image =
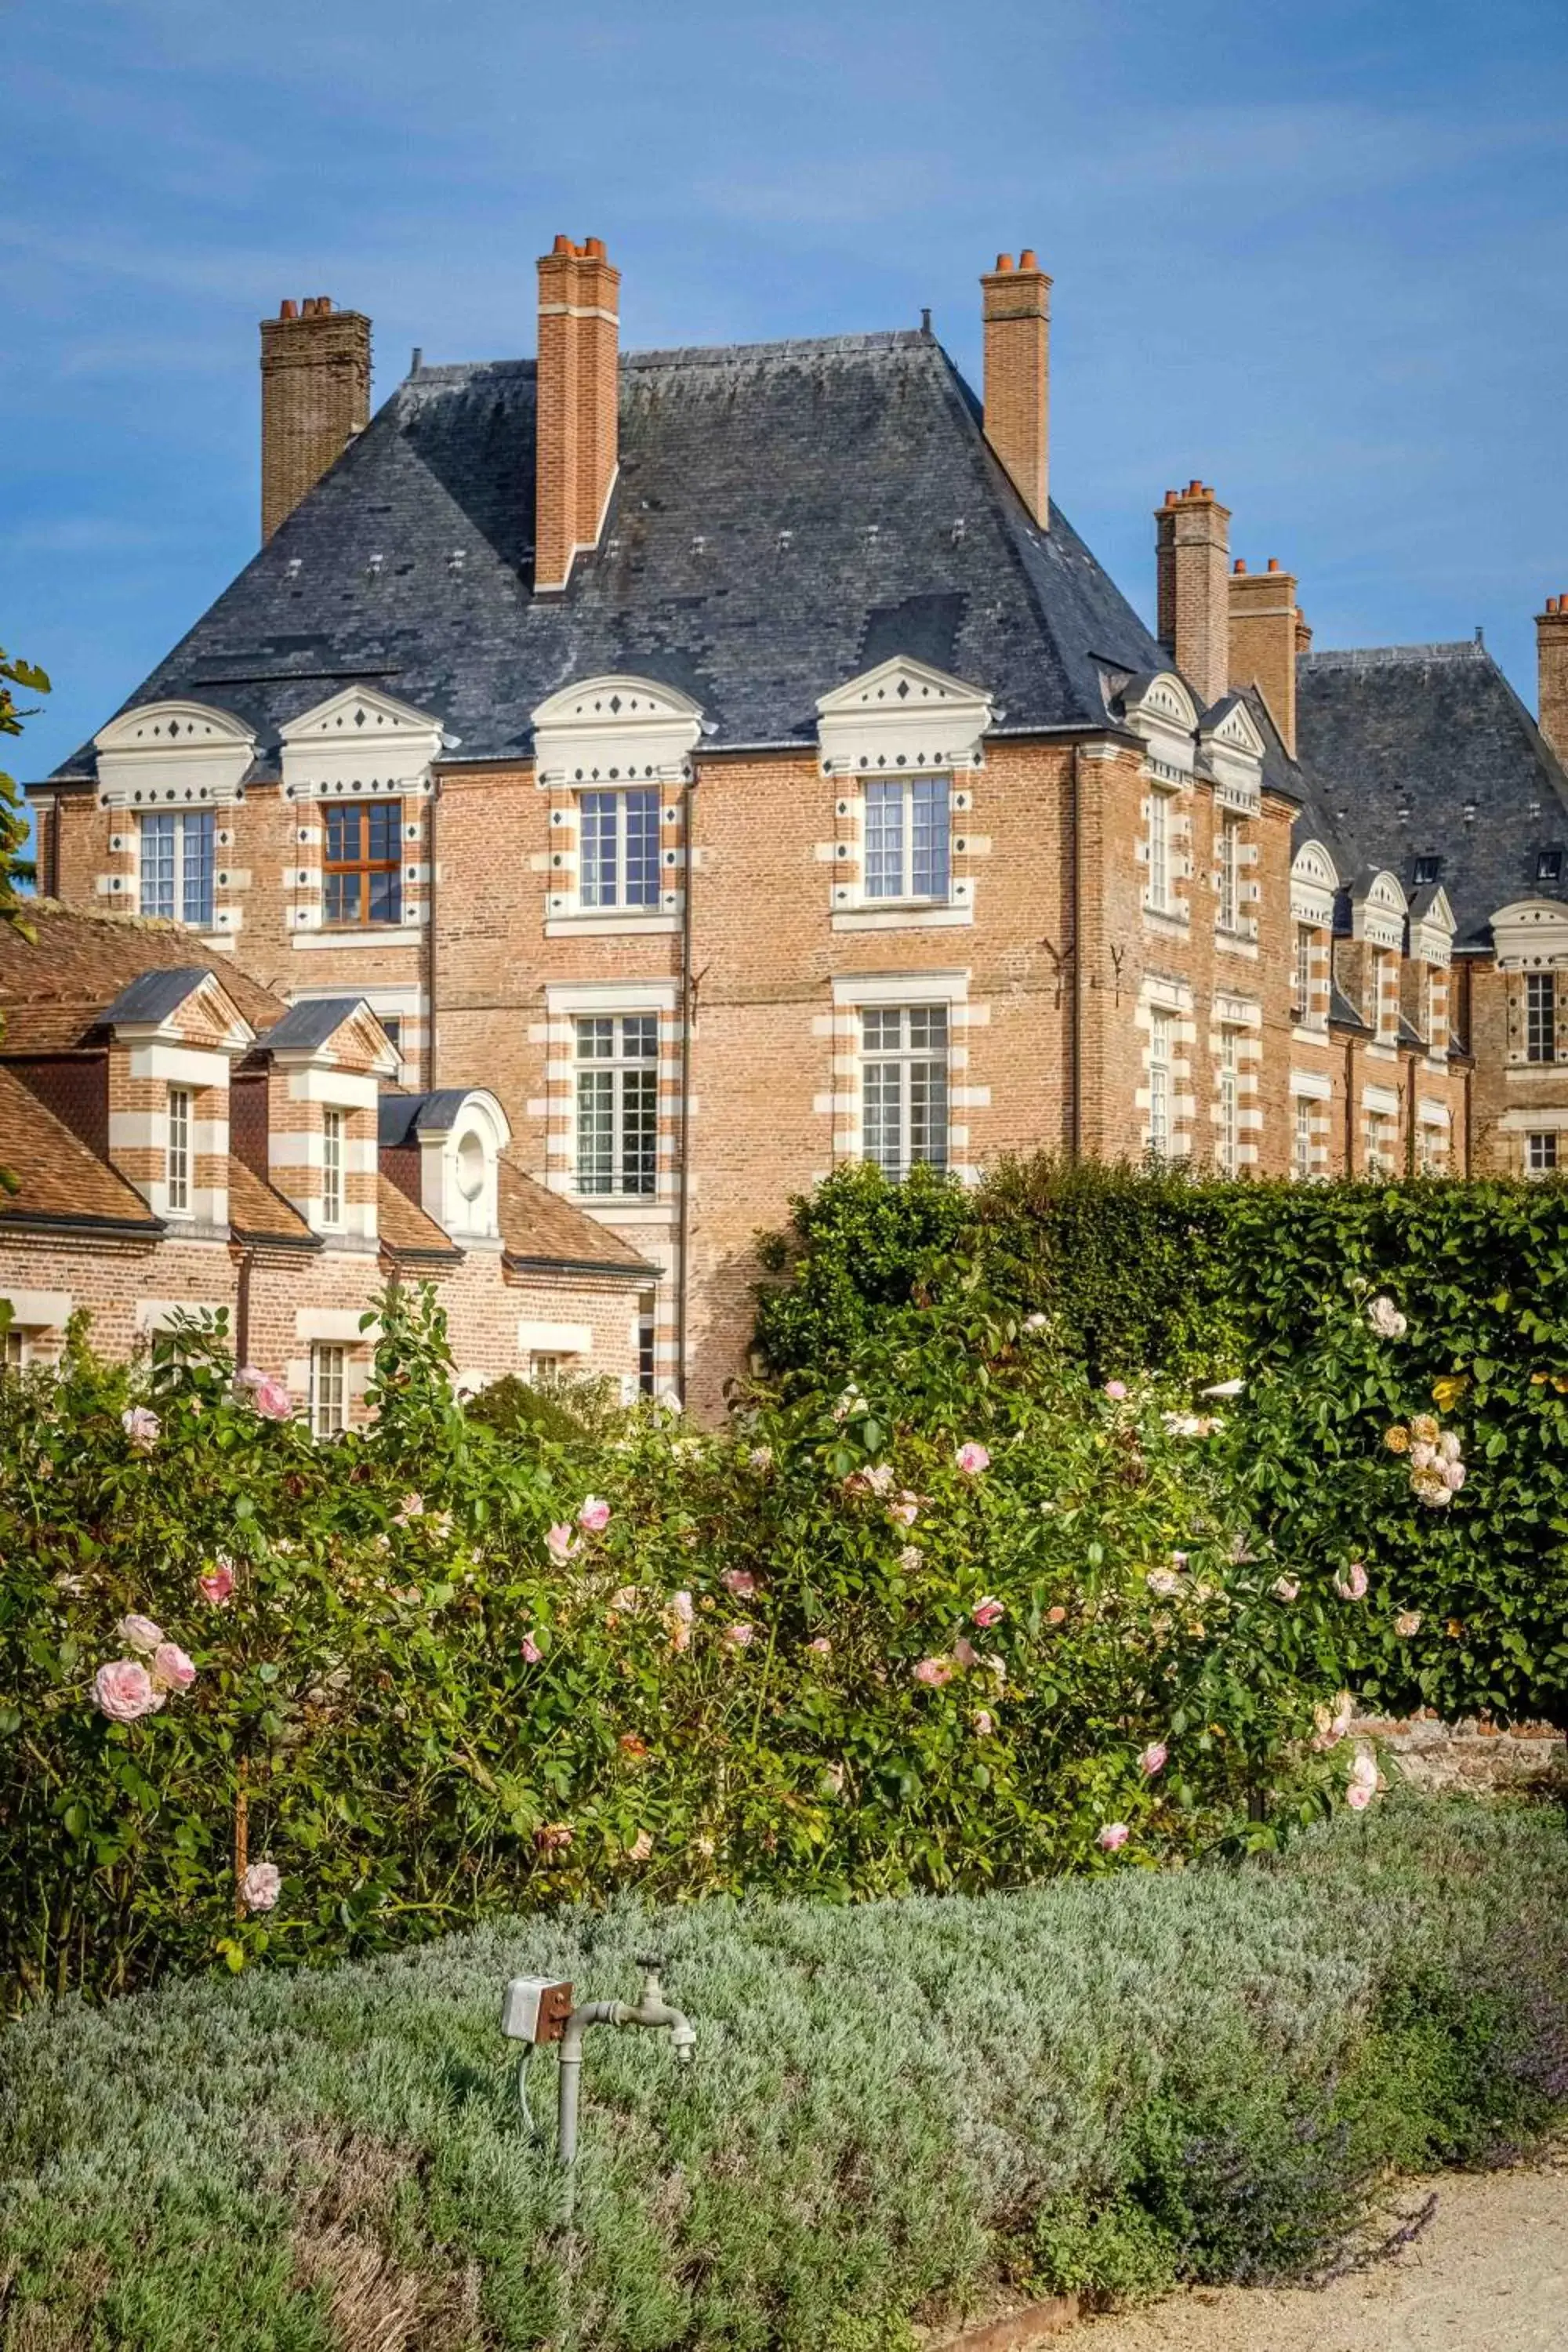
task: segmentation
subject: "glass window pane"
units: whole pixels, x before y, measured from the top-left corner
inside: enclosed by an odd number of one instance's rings
[[[621,1188],[626,1193],[650,1194],[655,1192],[657,1174],[657,1071],[646,1069],[630,1069],[621,1073],[622,1107]]]
[[[329,806],[325,812],[325,854],[328,860],[334,863],[356,861],[359,856],[360,810],[354,807]]]
[[[950,879],[948,786],[946,778],[920,779],[910,786],[912,823],[912,890],[915,895],[945,899],[949,894]]]
[[[146,916],[173,918],[174,914],[174,815],[168,814],[143,817],[141,821],[141,912]]]
[[[904,895],[905,789],[901,782],[870,782],[865,789],[865,895],[868,898],[897,898]]]
[[[615,1189],[614,1117],[615,1073],[607,1069],[580,1070],[577,1079],[577,1189],[584,1193],[608,1193]]]
[[[395,861],[399,858],[400,803],[376,803],[364,811],[369,835],[367,856],[373,861]]]
[[[617,903],[616,814],[618,795],[608,792],[589,792],[580,797],[579,902],[585,907],[611,907]]]
[[[625,1017],[622,1023],[622,1052],[628,1058],[654,1059],[658,1056],[658,1018],[655,1014]]]
[[[188,923],[210,929],[213,920],[216,822],[213,812],[186,813],[181,820],[182,917]]]
[[[656,907],[659,898],[659,796],[656,790],[632,792],[622,796],[625,813],[625,903],[630,907]]]

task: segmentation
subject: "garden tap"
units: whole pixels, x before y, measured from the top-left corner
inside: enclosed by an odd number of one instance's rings
[[[637,1956],[644,1976],[639,2000],[636,2006],[619,2001],[589,2001],[572,2009],[561,2038],[559,2089],[557,2159],[564,2176],[566,2212],[569,2218],[574,2205],[578,2112],[584,2036],[592,2026],[603,2024],[668,2030],[678,2062],[689,2063],[697,2037],[687,2015],[666,2001],[659,1979],[664,1962],[659,1956]]]

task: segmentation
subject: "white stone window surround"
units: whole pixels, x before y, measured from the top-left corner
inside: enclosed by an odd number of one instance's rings
[[[966,927],[973,921],[974,878],[953,869],[953,861],[982,854],[966,824],[973,813],[972,794],[963,779],[984,765],[984,737],[999,714],[987,690],[906,656],[895,656],[821,697],[816,704],[821,772],[840,786],[836,814],[851,831],[818,851],[831,862],[830,921],[835,932]],[[872,898],[865,889],[867,817],[864,786],[921,779],[947,781],[949,879],[946,897]]]
[[[1529,899],[1514,902],[1496,911],[1491,918],[1495,960],[1500,971],[1521,971],[1568,967],[1568,903],[1543,899]]]
[[[1385,870],[1374,874],[1363,890],[1356,891],[1352,903],[1352,937],[1375,949],[1398,956],[1404,952],[1408,904],[1403,888],[1395,876]]]
[[[197,1163],[204,1157],[226,1171],[229,1148],[228,1094],[230,1066],[255,1043],[255,1033],[216,982],[206,982],[163,1022],[116,1022],[113,1032],[115,1045],[129,1048],[129,1075],[134,1079],[153,1081],[164,1090],[160,1108],[110,1112],[108,1143],[110,1161],[126,1150],[152,1150],[156,1156],[160,1175],[136,1183],[155,1216],[168,1218],[169,1089],[193,1095],[189,1123],[190,1180],[185,1211],[174,1213],[184,1232],[227,1232],[228,1210],[227,1179],[205,1186],[195,1181]],[[224,1033],[216,1045],[193,1046],[182,1042],[181,1021],[198,1007],[224,1022]]]
[[[946,1011],[948,1034],[947,1162],[949,1171],[968,1181],[973,1173],[968,1160],[970,1136],[963,1112],[990,1106],[990,1087],[963,1083],[968,1066],[967,1030],[989,1021],[989,1005],[974,1005],[969,1001],[970,971],[967,968],[898,973],[858,973],[835,977],[830,983],[833,1010],[825,1025],[833,1041],[833,1089],[815,1097],[814,1109],[833,1117],[835,1161],[863,1158],[864,1138],[861,1079],[861,1013],[871,1010],[941,1006]]]
[[[1455,922],[1451,908],[1443,890],[1439,887],[1422,917],[1411,916],[1409,925],[1408,951],[1410,958],[1434,968],[1447,970],[1452,962]]]
[[[955,871],[955,861],[989,854],[990,844],[976,837],[969,828],[973,804],[972,790],[941,769],[849,777],[834,808],[837,819],[850,825],[850,836],[838,838],[818,849],[835,866],[831,893],[831,927],[836,932],[971,927],[974,921],[975,877]],[[945,897],[871,895],[866,888],[868,816],[867,786],[897,783],[910,785],[921,781],[946,782],[946,803],[948,887]],[[906,859],[911,855],[907,837],[912,824],[912,810],[905,800]]]
[[[589,1324],[522,1318],[517,1326],[518,1352],[528,1357],[537,1354],[563,1357],[590,1357],[593,1352],[593,1330]]]
[[[1363,1085],[1361,1095],[1362,1111],[1381,1118],[1398,1118],[1400,1110],[1400,1095],[1396,1089],[1373,1085]]]
[[[1134,1090],[1134,1108],[1142,1115],[1145,1145],[1158,1150],[1152,1130],[1154,1015],[1163,1016],[1169,1023],[1167,1139],[1163,1156],[1173,1160],[1190,1156],[1192,1123],[1197,1108],[1192,1087],[1193,1049],[1196,1037],[1192,984],[1177,977],[1150,974],[1142,982],[1134,1015],[1135,1025],[1144,1034],[1140,1054],[1143,1078]]]
[[[1218,721],[1204,720],[1198,725],[1198,745],[1212,780],[1216,806],[1243,817],[1256,817],[1261,810],[1261,767],[1264,741],[1245,703],[1233,699]]]
[[[110,721],[95,738],[99,808],[116,812],[209,807],[240,801],[256,753],[256,736],[237,717],[224,710],[190,700],[175,699],[141,706]]]
[[[1293,1069],[1289,1074],[1288,1089],[1290,1096],[1327,1103],[1332,1100],[1332,1082],[1328,1074]]]
[[[511,1129],[499,1099],[486,1088],[466,1091],[444,1129],[422,1127],[415,1133],[420,1153],[421,1205],[426,1214],[464,1248],[500,1248],[498,1160],[511,1140]]]
[[[672,935],[679,931],[684,891],[686,852],[679,835],[689,816],[688,784],[665,779],[653,784],[589,785],[583,790],[616,792],[657,790],[659,796],[659,887],[657,903],[616,905],[584,904],[580,898],[582,810],[580,792],[550,811],[551,846],[544,860],[550,879],[544,932],[545,938]]]
[[[375,1129],[381,1082],[376,1072],[363,1074],[333,1066],[329,1047],[306,1053],[279,1052],[272,1057],[287,1079],[287,1099],[290,1104],[361,1114],[359,1136],[344,1132],[341,1147],[343,1197],[341,1220],[328,1227],[321,1218],[321,1183],[325,1150],[322,1129],[316,1122],[289,1130],[278,1117],[268,1124],[269,1180],[312,1228],[335,1241],[374,1244],[378,1236],[377,1209],[373,1185],[370,1199],[348,1199],[350,1174],[376,1176],[380,1165]],[[292,1188],[302,1171],[313,1181],[310,1192],[302,1193]],[[390,1046],[385,1056],[390,1076]]]
[[[63,1333],[74,1307],[73,1294],[68,1291],[25,1288],[6,1285],[0,1287],[0,1304],[9,1308],[10,1328],[32,1334],[58,1331]]]
[[[633,674],[609,674],[572,685],[548,698],[532,711],[536,788],[563,796],[552,812],[545,937],[647,935],[675,932],[679,926],[684,880],[685,847],[673,835],[689,815],[684,796],[695,779],[692,755],[707,727],[700,705],[679,690]],[[658,906],[583,906],[578,896],[579,794],[585,791],[652,790],[660,793],[660,887]]]
[[[680,982],[674,978],[593,982],[550,982],[545,988],[548,1104],[546,1184],[612,1227],[668,1223],[674,1214],[673,1116],[679,1108],[679,1063],[678,1024]],[[658,1022],[658,1116],[655,1192],[652,1195],[578,1194],[574,1183],[576,1161],[576,1020],[580,1017],[610,1016],[655,1014]],[[694,1099],[687,1103],[688,1118],[696,1118],[698,1107]]]
[[[443,751],[457,749],[457,740],[446,734],[438,719],[376,690],[353,685],[299,715],[279,729],[282,801],[307,810],[312,803],[350,799],[419,802],[434,792],[434,763]],[[340,929],[324,927],[321,890],[321,827],[312,823],[298,828],[298,845],[312,853],[300,867],[285,871],[284,883],[295,899],[284,914],[294,949],[384,947],[428,921],[428,905],[418,893],[428,882],[428,868],[416,858],[403,868],[400,922]],[[420,839],[416,817],[402,825],[403,849]]]

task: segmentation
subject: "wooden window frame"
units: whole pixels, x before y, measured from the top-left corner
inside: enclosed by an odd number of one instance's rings
[[[376,800],[327,805],[322,811],[322,905],[324,928],[351,929],[390,929],[401,925],[403,918],[402,875],[402,801]],[[384,812],[394,831],[393,854],[385,857],[371,857],[367,846],[373,817]],[[351,820],[355,822],[358,854],[352,857],[331,855],[333,828]],[[352,913],[331,911],[332,884],[349,877],[356,879],[357,910]],[[374,877],[389,875],[393,908],[390,913],[370,913]]]

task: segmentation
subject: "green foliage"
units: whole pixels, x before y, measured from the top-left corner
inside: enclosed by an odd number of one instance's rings
[[[221,1328],[171,1332],[132,1370],[98,1364],[76,1332],[61,1370],[0,1386],[0,1966],[15,2002],[68,1987],[121,1990],[177,1966],[308,1962],[397,1945],[521,1901],[644,1886],[669,1895],[804,1887],[843,1896],[1023,1884],[1058,1871],[1116,1872],[1275,1838],[1327,1810],[1344,1790],[1345,1753],[1309,1744],[1332,1697],[1337,1601],[1326,1585],[1313,1616],[1328,1664],[1295,1637],[1273,1589],[1280,1565],[1232,1504],[1206,1444],[1173,1429],[1154,1385],[1114,1400],[1064,1371],[1039,1333],[969,1295],[939,1327],[864,1348],[852,1390],[797,1379],[787,1400],[759,1395],[730,1433],[705,1438],[658,1410],[620,1415],[605,1441],[505,1435],[454,1402],[443,1324],[430,1296],[392,1290],[381,1307],[370,1429],[320,1445],[300,1423],[266,1420],[233,1373]],[[132,1719],[110,1721],[94,1703],[96,1670],[120,1656],[136,1672],[137,1615],[191,1654],[195,1677]],[[281,1874],[276,1906],[237,1903],[237,1878],[252,1863]]]
[[[375,2342],[540,2352],[909,2352],[910,2323],[1063,2284],[1131,2299],[1171,2279],[1319,2275],[1367,2245],[1366,2189],[1389,2152],[1493,2161],[1516,2142],[1485,2122],[1525,2072],[1545,2084],[1568,2042],[1568,1847],[1550,1811],[1400,1801],[1242,1866],[1122,1873],[1008,1894],[841,1906],[802,1899],[535,1910],[387,1960],[165,1988],[104,2007],[46,2005],[0,2036],[0,2261],[12,2343],[105,2343],[170,2352],[209,2342],[277,2352]],[[696,2063],[679,2070],[656,2036],[596,2031],[586,2042],[576,2234],[563,2237],[558,2178],[519,2124],[511,2053],[496,2032],[500,1985],[524,1969],[571,1979],[582,1999],[631,1995],[637,1951],[665,1949],[669,1987],[698,2026]],[[552,2116],[555,2062],[543,2052],[532,2066],[535,2114]],[[1429,2054],[1455,2034],[1475,2056],[1447,2074]]]
[[[816,1374],[849,1360],[864,1344],[884,1336],[889,1318],[941,1294],[950,1275],[963,1276],[949,1261],[973,1228],[973,1209],[957,1181],[918,1165],[902,1182],[889,1182],[875,1166],[865,1162],[838,1171],[809,1195],[793,1198],[791,1230],[759,1239],[758,1257],[775,1280],[759,1294],[757,1343],[774,1370]]]
[[[560,1374],[526,1380],[517,1375],[505,1375],[468,1400],[465,1409],[468,1418],[513,1439],[533,1432],[564,1445],[610,1435],[619,1425],[625,1410],[619,1403],[616,1382],[605,1376]]]
[[[912,1239],[899,1270],[900,1187],[866,1181],[883,1246],[871,1253],[833,1181],[799,1217],[787,1287],[763,1301],[758,1334],[783,1379],[853,1350],[897,1350],[918,1377],[923,1335],[981,1322],[998,1334],[1044,1314],[1049,1347],[1092,1380],[1156,1373],[1196,1387],[1244,1372],[1248,1382],[1216,1447],[1230,1490],[1303,1584],[1302,1606],[1279,1631],[1279,1668],[1335,1675],[1378,1706],[1568,1723],[1568,1185],[1497,1181],[1305,1185],[1197,1181],[1179,1171],[1068,1167],[1043,1159],[1005,1167],[952,1211],[938,1256]],[[1466,1483],[1447,1502],[1423,1503],[1384,1433],[1432,1414],[1460,1445]],[[1347,1615],[1332,1586],[1353,1559],[1367,1566],[1367,1604]],[[1379,1296],[1391,1297],[1406,1328],[1392,1339],[1372,1328],[1367,1309]]]

